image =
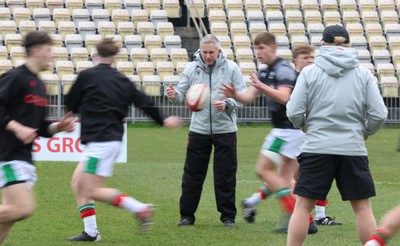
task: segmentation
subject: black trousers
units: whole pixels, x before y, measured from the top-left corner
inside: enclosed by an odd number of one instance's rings
[[[221,214],[220,219],[222,221],[230,220],[234,221],[237,212],[235,204],[236,179],[237,167],[237,162],[236,133],[216,134],[212,136],[189,132],[189,138],[187,147],[187,151],[182,180],[182,194],[180,200],[180,210],[181,218],[188,218],[195,219],[195,215],[200,199],[204,181],[207,173],[212,148],[214,145],[214,163],[213,167],[214,177],[214,186],[217,209]]]

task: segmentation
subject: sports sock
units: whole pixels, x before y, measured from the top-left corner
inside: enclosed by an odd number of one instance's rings
[[[96,218],[95,213],[96,215],[95,207],[94,203],[89,203],[79,207],[80,214],[84,224],[84,231],[89,235],[93,237],[97,235],[98,233]]]
[[[251,197],[245,199],[245,203],[250,206],[257,206],[260,201],[263,200],[268,199],[266,198],[272,194],[267,187],[263,186],[262,186],[256,191],[258,192],[254,193]]]
[[[310,214],[309,217],[309,224],[313,224],[312,223],[314,219],[312,214]]]
[[[295,202],[295,197],[290,192],[290,190],[287,186],[276,191],[275,194],[276,198],[280,201],[283,212],[288,213],[293,213]]]
[[[111,201],[111,204],[118,207],[122,208],[128,211],[133,213],[137,213],[141,211],[147,207],[147,205],[131,197],[128,197],[127,194],[123,194],[119,193],[119,194],[114,195]]]
[[[367,244],[366,242],[365,246],[385,246],[388,241],[389,241],[390,237],[386,236],[382,229],[377,229],[368,239]]]
[[[323,206],[315,206],[315,215],[316,219],[321,219],[326,217],[325,211],[325,207]]]

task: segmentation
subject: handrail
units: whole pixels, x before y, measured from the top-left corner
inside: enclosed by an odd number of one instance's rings
[[[188,0],[187,3],[186,3],[189,9],[189,13],[195,26],[200,38],[204,37],[203,36],[203,33],[207,35],[208,33],[203,21],[198,12],[195,3],[194,5],[194,0]],[[200,30],[200,28],[195,18],[197,17],[199,19],[200,25],[202,30]],[[194,11],[195,12],[195,16],[193,15],[192,10],[190,6],[191,6],[192,3]]]

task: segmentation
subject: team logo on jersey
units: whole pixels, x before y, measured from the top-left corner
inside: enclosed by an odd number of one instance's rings
[[[270,80],[274,79],[275,73],[276,72],[271,71],[269,74],[268,79],[272,79]]]
[[[32,80],[28,82],[29,86],[31,87],[35,87],[37,85],[37,81],[36,80]]]

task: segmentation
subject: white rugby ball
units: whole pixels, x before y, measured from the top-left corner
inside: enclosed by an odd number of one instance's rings
[[[191,86],[187,92],[185,97],[185,101],[188,108],[192,111],[196,112],[200,111],[206,107],[209,102],[210,98],[210,90],[207,84],[198,84]]]

